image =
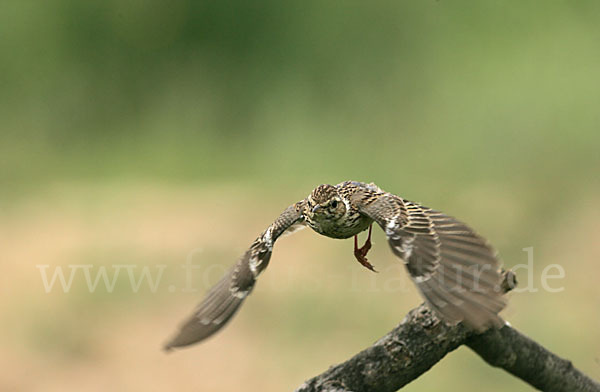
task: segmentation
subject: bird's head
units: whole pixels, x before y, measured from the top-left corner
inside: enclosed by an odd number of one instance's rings
[[[327,184],[323,184],[314,189],[308,197],[308,212],[311,216],[312,220],[319,221],[329,221],[336,220],[344,216],[346,212],[346,205],[334,186]]]

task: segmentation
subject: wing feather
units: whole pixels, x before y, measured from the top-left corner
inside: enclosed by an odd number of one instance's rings
[[[287,208],[252,244],[248,250],[238,261],[208,292],[203,300],[196,308],[192,315],[181,324],[177,333],[164,347],[165,350],[189,345],[207,338],[218,331],[236,314],[244,300],[251,292],[258,276],[268,265],[271,255],[273,246],[276,239],[289,229],[295,229],[304,219],[301,212],[304,200]]]
[[[498,314],[506,305],[500,289],[501,278],[499,262],[490,244],[465,224],[445,214],[406,200],[389,193],[382,192],[377,195],[363,195],[355,198],[361,212],[375,220],[386,232],[392,251],[403,260],[413,280],[430,306],[441,318],[450,323],[462,322],[471,328],[480,331],[492,326],[500,326],[504,323]]]

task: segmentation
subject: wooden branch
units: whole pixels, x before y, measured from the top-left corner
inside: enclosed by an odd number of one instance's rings
[[[396,391],[425,372],[445,356],[465,342],[467,335],[467,329],[461,326],[451,327],[434,318],[430,310],[423,305],[410,311],[403,322],[370,347],[359,353],[347,361],[331,368],[320,375],[305,382],[296,392],[364,392],[368,391],[389,392]]]
[[[467,345],[491,365],[501,368],[539,389],[554,392],[572,392],[576,391],[591,392],[600,392],[600,384],[587,377],[573,366],[570,361],[560,358],[532,340],[521,334],[509,325],[480,334],[475,334],[461,325],[450,326],[437,319],[424,304],[410,311],[404,320],[395,328],[374,344],[343,363],[332,367],[323,373],[307,381],[296,390],[296,392],[389,392],[396,391],[428,370],[447,354],[463,344]],[[511,271],[505,272],[504,290],[508,291],[515,287],[516,281]]]
[[[540,390],[549,392],[570,391],[595,392],[600,390],[600,384],[586,376],[574,367],[570,361],[557,356],[529,338],[509,326],[506,326],[499,330],[491,330],[479,335],[474,335],[468,338],[465,344],[473,350],[489,364],[503,369]]]

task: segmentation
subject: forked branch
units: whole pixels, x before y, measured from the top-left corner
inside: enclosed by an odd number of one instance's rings
[[[500,329],[490,330],[482,334],[473,333],[461,325],[450,326],[438,320],[424,304],[410,311],[400,324],[374,344],[343,363],[332,367],[323,373],[303,383],[295,392],[393,392],[401,388],[427,371],[447,354],[464,344],[468,346],[492,366],[501,368],[540,390],[554,392],[600,392],[600,384],[585,375],[573,366],[570,361],[560,358],[507,324]],[[507,271],[504,275],[503,289],[508,291],[515,287],[516,282],[513,272]]]

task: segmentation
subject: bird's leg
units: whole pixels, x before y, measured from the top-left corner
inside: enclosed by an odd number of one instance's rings
[[[372,224],[369,227],[368,237],[364,244],[361,248],[358,248],[358,237],[356,234],[354,237],[354,254],[359,263],[366,267],[368,269],[374,272],[378,272],[374,269],[373,265],[368,262],[366,256],[371,247],[371,238]]]
[[[372,223],[369,227],[368,236],[362,248],[360,248],[360,250],[364,257],[365,256],[366,256],[372,245],[371,241],[372,227]]]

